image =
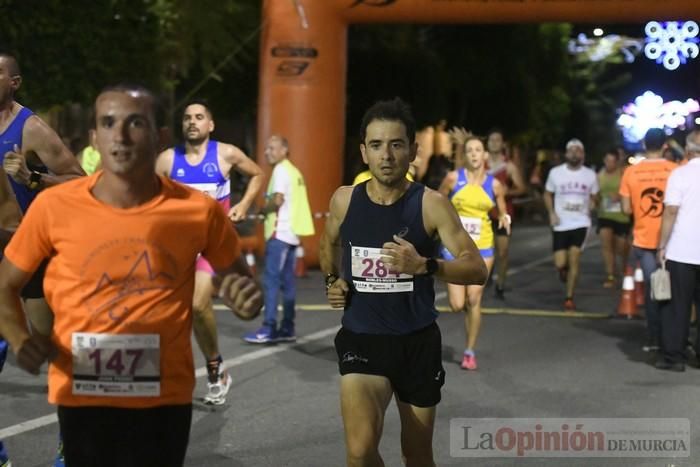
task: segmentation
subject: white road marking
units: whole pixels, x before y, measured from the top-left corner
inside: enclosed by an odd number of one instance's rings
[[[301,345],[325,338],[338,332],[341,326],[333,326],[297,339],[296,343],[273,346],[269,346],[237,357],[225,360],[223,363],[226,368],[231,368],[272,355],[289,350],[293,345]],[[21,434],[50,425],[57,422],[57,415],[54,413],[16,424],[6,428],[0,429],[0,440],[6,439]],[[201,367],[196,370],[195,375],[198,379],[207,375],[206,367]]]

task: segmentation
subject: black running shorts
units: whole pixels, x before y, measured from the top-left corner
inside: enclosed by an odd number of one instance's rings
[[[562,231],[553,231],[553,251],[567,250],[572,247],[581,248],[585,240],[588,228],[579,228],[577,229]]]
[[[433,407],[441,401],[441,388],[444,384],[445,373],[442,363],[441,333],[436,323],[408,335],[388,335],[358,334],[342,327],[335,339],[335,346],[338,357],[340,375],[356,373],[383,376],[388,378],[397,397],[400,401],[419,407]]]
[[[167,406],[139,409],[127,409],[101,406],[77,407],[59,406],[57,411],[60,431],[63,442],[66,465],[77,467],[183,467],[188,444],[192,413],[192,405],[187,405]]]
[[[600,229],[608,228],[613,230],[615,236],[622,237],[627,237],[629,234],[631,225],[629,222],[625,223],[620,222],[609,219],[602,218],[598,218],[597,223],[597,233],[600,233]]]

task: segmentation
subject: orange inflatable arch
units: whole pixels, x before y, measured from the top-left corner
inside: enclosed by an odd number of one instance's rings
[[[644,22],[650,20],[697,19],[700,15],[700,0],[264,0],[262,19],[259,104],[258,109],[258,161],[265,164],[263,153],[266,140],[273,134],[281,134],[289,140],[291,159],[305,176],[313,212],[326,212],[332,194],[342,181],[345,119],[347,25],[353,23],[462,23],[617,22]],[[319,236],[324,223],[318,220],[316,237],[304,241],[307,253],[307,264],[317,264]]]

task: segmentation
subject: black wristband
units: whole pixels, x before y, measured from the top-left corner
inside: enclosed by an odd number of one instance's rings
[[[426,271],[425,275],[430,276],[434,274],[438,271],[438,263],[436,259],[434,258],[428,258],[426,261]]]
[[[325,285],[327,291],[339,278],[336,274],[331,273],[326,275],[325,280]]]
[[[44,187],[43,186],[42,179],[42,175],[41,173],[36,171],[32,171],[30,175],[29,182],[27,185],[28,189],[36,191],[39,190]]]

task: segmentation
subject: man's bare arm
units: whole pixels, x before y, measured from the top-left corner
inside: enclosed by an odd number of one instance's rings
[[[248,208],[259,194],[263,187],[263,172],[259,165],[250,158],[241,150],[234,145],[218,143],[224,148],[223,157],[226,162],[231,165],[232,169],[248,177],[249,181],[246,190],[240,203],[244,204]]]
[[[14,265],[5,257],[0,263],[0,334],[9,344],[16,357],[18,365],[23,369],[33,374],[39,374],[39,370],[42,364],[50,358],[53,352],[53,347],[49,339],[39,333],[31,334],[27,326],[27,322],[24,314],[20,297],[20,292],[24,286],[31,278],[33,272],[25,272]]]
[[[630,197],[622,196],[621,199],[622,210],[624,214],[631,215],[632,213],[632,207]]]
[[[443,244],[455,258],[454,260],[438,260],[438,269],[434,277],[449,283],[464,285],[481,285],[485,283],[488,274],[487,269],[478,249],[473,241],[461,224],[459,217],[454,207],[447,198],[432,190],[426,190],[423,203],[423,214],[426,221],[426,226],[436,230]]]
[[[13,192],[9,181],[3,169],[0,167],[0,228],[4,229],[15,230],[19,224],[22,216],[21,211]]]
[[[665,251],[674,226],[676,221],[677,215],[679,210],[679,206],[669,205],[664,206],[660,236],[657,253],[659,261],[665,260]]]
[[[171,148],[160,153],[157,157],[155,165],[155,170],[156,174],[169,178],[172,170],[174,158],[174,150]]]
[[[266,215],[272,212],[276,211],[281,207],[284,202],[284,195],[281,193],[274,193],[268,198],[266,203],[261,210],[261,213]]]
[[[434,274],[436,278],[450,283],[462,285],[481,285],[487,280],[487,269],[476,246],[463,227],[454,207],[447,198],[435,191],[426,188],[422,202],[422,212],[426,231],[431,235],[438,234],[445,246],[455,256],[454,260],[435,259],[437,263],[437,270]],[[384,263],[388,266],[390,271],[414,275],[420,275],[428,272],[428,260],[432,259],[420,255],[413,244],[394,234],[393,240],[383,244],[381,252]]]
[[[241,150],[234,145],[219,143],[220,153],[225,162],[230,165],[232,169],[250,178],[249,179],[245,192],[239,202],[230,209],[229,216],[233,221],[239,221],[244,219],[247,212],[261,191],[263,186],[263,172],[261,168]]]
[[[512,180],[513,186],[509,188],[505,186],[507,193],[506,191],[506,196],[519,196],[527,193],[527,187],[525,183],[524,179],[518,167],[511,161],[506,164],[507,173],[511,180]]]
[[[219,296],[229,308],[233,311],[235,315],[244,320],[251,320],[259,315],[262,305],[262,293],[259,284],[255,281],[243,255],[239,255],[233,263],[225,268],[216,270],[216,276],[214,276],[214,284],[219,293]]]
[[[353,188],[348,186],[344,186],[337,189],[331,199],[329,210],[330,212],[325,224],[325,228],[320,241],[319,261],[321,270],[325,273],[339,275],[339,259],[340,254],[339,235],[339,230],[347,212]]]
[[[71,152],[63,143],[57,134],[42,120],[35,116],[27,120],[23,132],[23,145],[20,151],[27,155],[34,153],[51,173],[42,175],[41,182],[44,187],[52,186],[85,175],[78,161]],[[29,182],[27,174],[25,184]]]
[[[507,212],[507,206],[505,198],[505,191],[507,191],[506,187],[496,179],[494,179],[493,184],[493,189],[497,207],[498,213],[498,228],[505,228],[510,235],[511,219]]]
[[[340,234],[339,229],[346,216],[353,190],[353,187],[348,186],[344,186],[337,189],[331,200],[329,209],[330,214],[326,222],[324,232],[321,238],[319,256],[321,270],[327,274],[334,274],[337,278],[340,274],[340,268],[339,264],[341,255]],[[329,303],[332,308],[344,308],[347,304],[347,298],[351,288],[344,278],[338,278],[331,285],[326,284],[327,288],[326,292]]]

